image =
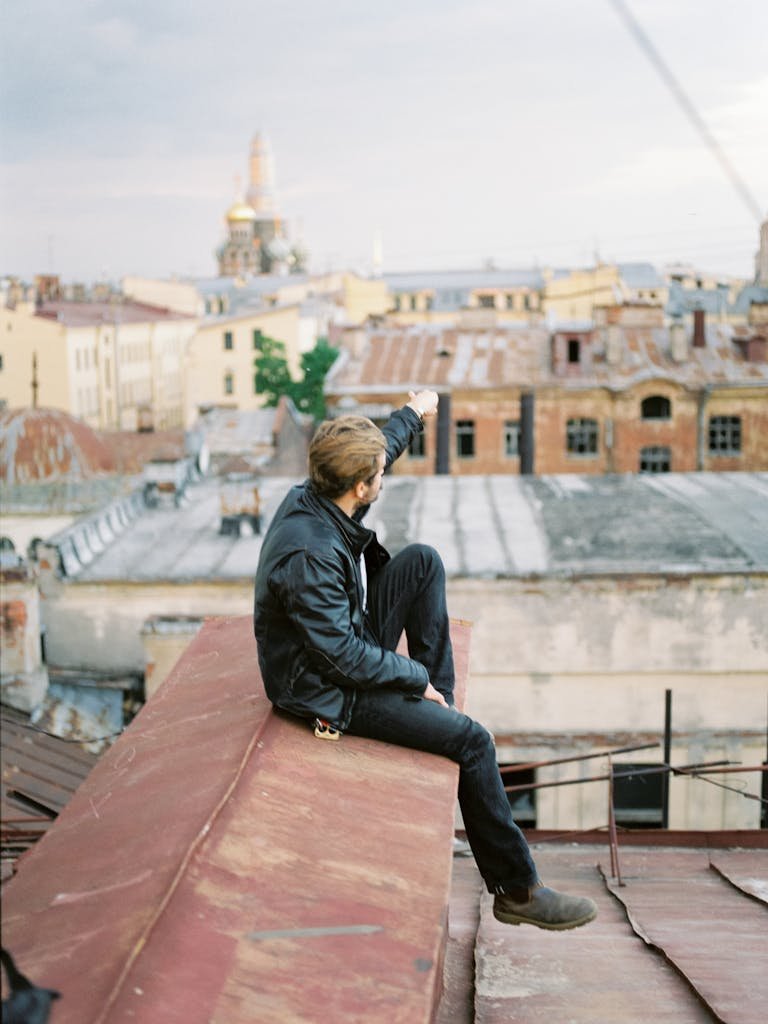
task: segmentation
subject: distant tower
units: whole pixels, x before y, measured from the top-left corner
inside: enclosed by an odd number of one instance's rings
[[[763,287],[768,287],[768,218],[761,224],[760,235],[760,247],[756,257],[756,270],[755,283]]]
[[[249,165],[250,169],[250,184],[246,196],[248,204],[256,211],[257,215],[264,215],[273,216],[275,211],[274,178],[274,164],[270,142],[266,136],[257,133],[252,140]]]
[[[226,214],[228,238],[216,252],[220,276],[245,276],[257,274],[298,272],[304,269],[306,254],[300,246],[291,247],[285,236],[284,224],[277,212],[274,181],[274,166],[270,143],[265,135],[257,132],[251,143],[249,162],[249,185],[244,198],[240,197]]]

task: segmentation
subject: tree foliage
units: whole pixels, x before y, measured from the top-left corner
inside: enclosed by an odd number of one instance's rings
[[[260,351],[254,362],[255,372],[255,391],[266,396],[266,405],[272,407],[277,405],[282,394],[290,397],[299,411],[310,415],[316,420],[322,420],[325,414],[323,387],[325,376],[338,355],[338,350],[329,343],[326,338],[320,338],[313,349],[303,354],[301,358],[301,380],[294,381],[289,371],[284,343],[263,336],[260,343]]]

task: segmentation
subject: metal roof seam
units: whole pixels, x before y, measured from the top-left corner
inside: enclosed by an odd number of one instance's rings
[[[172,879],[165,894],[148,923],[135,943],[118,978],[106,999],[99,1015],[92,1024],[105,1024],[112,1008],[120,996],[132,968],[183,879],[191,862],[238,785],[253,752],[256,748],[269,721],[270,715],[260,721],[248,744],[232,779],[207,818],[197,835],[193,838]]]

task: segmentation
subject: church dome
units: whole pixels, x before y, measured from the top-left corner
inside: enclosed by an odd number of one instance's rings
[[[226,215],[227,222],[238,222],[255,221],[256,217],[256,213],[254,209],[244,202],[238,201],[230,207]]]
[[[108,447],[96,431],[83,422],[61,410],[24,408],[3,410],[0,414],[0,479],[7,484],[66,479],[79,480],[115,472],[115,460]]]

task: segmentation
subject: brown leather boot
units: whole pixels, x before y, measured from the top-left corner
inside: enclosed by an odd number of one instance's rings
[[[528,891],[528,901],[517,902],[517,895],[499,894],[494,897],[493,913],[497,920],[507,924],[530,924],[541,928],[553,930],[564,930],[578,927],[594,919],[597,913],[597,907],[593,900],[585,897],[574,897],[559,892],[540,883]]]

